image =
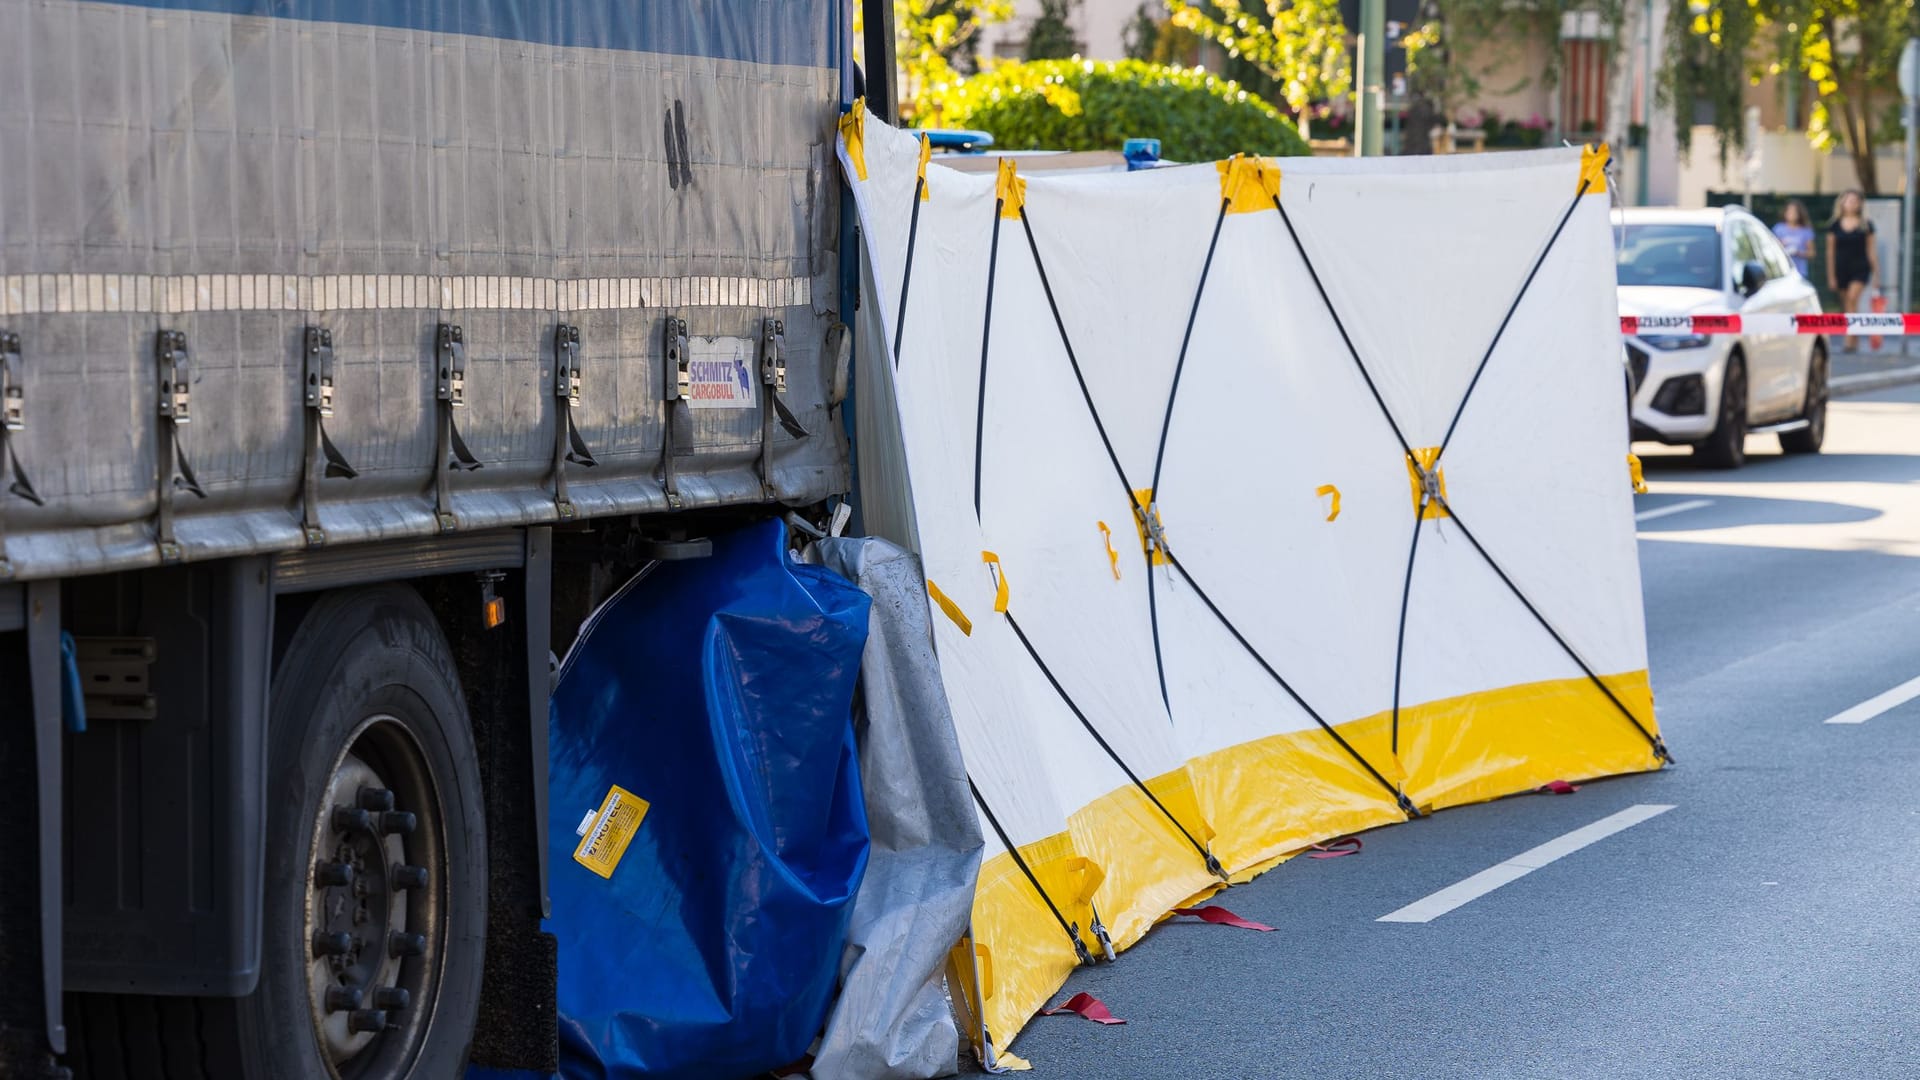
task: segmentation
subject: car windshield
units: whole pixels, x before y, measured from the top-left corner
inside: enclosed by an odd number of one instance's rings
[[[1630,224],[1623,227],[1617,267],[1617,281],[1622,286],[1672,286],[1717,289],[1721,287],[1721,257],[1718,231],[1710,225]]]

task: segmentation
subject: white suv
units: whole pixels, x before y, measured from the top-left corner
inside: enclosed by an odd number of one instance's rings
[[[1632,438],[1691,445],[1705,465],[1735,468],[1743,462],[1746,434],[1776,432],[1785,453],[1817,453],[1823,440],[1827,399],[1827,352],[1821,335],[1743,333],[1738,335],[1644,334],[1626,338]],[[1701,210],[1631,209],[1613,212],[1618,242],[1618,302],[1621,315],[1784,314],[1816,313],[1821,309],[1815,288],[1799,274],[1775,237],[1754,217],[1738,207]]]

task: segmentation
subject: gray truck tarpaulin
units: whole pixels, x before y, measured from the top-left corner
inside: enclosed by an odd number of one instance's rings
[[[843,962],[841,994],[830,1016],[811,1071],[816,1080],[926,1080],[955,1073],[959,1037],[944,991],[942,971],[946,954],[969,926],[982,840],[933,647],[924,579],[918,557],[887,541],[875,538],[828,538],[814,544],[808,557],[850,578],[873,597],[869,637],[863,654],[857,735],[872,847],[867,872],[856,899]]]

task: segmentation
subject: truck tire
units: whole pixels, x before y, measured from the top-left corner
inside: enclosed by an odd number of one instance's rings
[[[1716,427],[1706,440],[1696,446],[1695,455],[1705,467],[1719,469],[1737,469],[1745,462],[1744,447],[1748,424],[1747,384],[1743,356],[1735,351],[1727,359],[1717,411]]]
[[[291,639],[273,681],[269,715],[267,839],[261,972],[255,992],[242,999],[180,999],[82,995],[72,1062],[78,1076],[132,1080],[439,1080],[464,1074],[478,1006],[486,926],[486,834],[478,760],[452,652],[426,603],[409,587],[383,586],[326,595],[309,610]]]
[[[291,640],[274,681],[270,711],[267,855],[261,980],[254,994],[236,1003],[237,1041],[247,1077],[357,1080],[457,1077],[464,1072],[478,1006],[486,926],[486,836],[478,759],[453,654],[428,606],[411,588],[392,585],[328,595],[309,611]]]

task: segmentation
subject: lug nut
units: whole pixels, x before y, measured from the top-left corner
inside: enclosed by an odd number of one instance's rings
[[[330,932],[316,931],[313,936],[311,945],[313,953],[316,957],[340,956],[349,953],[353,949],[354,941],[351,935],[344,932]]]
[[[385,1030],[387,1026],[387,1017],[384,1011],[376,1009],[364,1009],[351,1012],[348,1018],[348,1030],[353,1033],[378,1032]]]
[[[348,886],[353,884],[355,875],[353,866],[344,862],[323,862],[316,865],[314,873],[314,885],[323,887]]]
[[[425,951],[426,941],[424,935],[395,931],[391,931],[388,937],[388,951],[390,956],[397,958],[419,956]]]
[[[356,798],[358,807],[370,811],[391,811],[396,803],[392,790],[367,787],[360,787]]]
[[[424,888],[428,882],[428,872],[425,867],[412,865],[392,864],[389,873],[390,886],[395,891],[400,891]]]
[[[328,1012],[350,1011],[359,1009],[362,1002],[363,993],[360,987],[339,985],[327,986],[324,998],[325,1007]]]
[[[332,816],[333,829],[340,832],[371,831],[374,827],[374,819],[372,814],[364,809],[348,807],[335,807]]]
[[[406,1009],[410,1003],[410,994],[407,990],[396,987],[383,987],[375,990],[374,997],[374,1004],[379,1008],[390,1011],[397,1011]]]
[[[387,811],[380,814],[381,831],[390,834],[408,835],[413,832],[417,823],[415,813],[401,811]]]

